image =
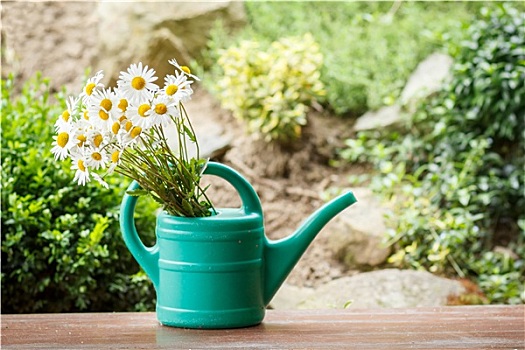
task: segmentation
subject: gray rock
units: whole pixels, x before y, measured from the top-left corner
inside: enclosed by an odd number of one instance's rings
[[[103,1],[98,3],[98,24],[99,36],[97,61],[93,65],[99,69],[103,69],[108,77],[114,80],[118,78],[118,74],[132,63],[140,61],[156,69],[161,85],[164,74],[173,71],[173,67],[168,64],[168,59],[175,58],[182,64],[189,64],[192,59],[196,58],[207,43],[209,31],[217,20],[221,20],[226,26],[231,28],[240,26],[245,23],[245,13],[243,3],[234,1],[212,2],[111,2]]]
[[[275,308],[317,309],[330,308],[388,308],[429,307],[446,305],[448,296],[459,295],[465,292],[464,288],[459,281],[438,277],[424,271],[387,269],[364,273],[361,273],[351,277],[344,277],[327,283],[312,291],[304,288],[300,289],[284,285],[284,291],[279,291],[287,298],[276,295],[271,305]],[[285,304],[284,300],[288,300]]]
[[[185,103],[185,107],[195,129],[197,138],[201,149],[201,157],[206,158],[214,158],[221,157],[227,150],[231,148],[232,141],[232,137],[219,121],[218,115],[222,112],[217,102],[206,92],[202,91],[195,94],[191,101]]]
[[[426,97],[438,91],[441,87],[444,81],[450,76],[453,60],[449,55],[438,53],[433,53],[418,65],[416,69],[409,78],[401,94],[400,103],[404,105],[412,103],[416,100]]]
[[[375,111],[370,111],[364,114],[358,118],[356,123],[354,126],[354,130],[359,131],[369,130],[388,127],[398,124],[402,119],[401,107],[398,105],[394,105],[390,106],[387,106]]]
[[[419,64],[408,80],[402,92],[398,103],[391,106],[387,106],[375,111],[370,111],[359,117],[353,129],[357,131],[371,130],[381,128],[388,128],[397,127],[403,120],[404,116],[414,112],[415,103],[420,99],[431,95],[439,90],[444,82],[449,78],[451,71],[453,60],[450,56],[439,53],[434,53],[429,56]]]
[[[367,188],[354,188],[353,191],[358,201],[352,208],[341,213],[326,226],[329,233],[327,237],[327,247],[334,255],[339,260],[343,262],[350,268],[356,268],[374,266],[382,264],[390,254],[391,249],[384,244],[383,240],[386,230],[384,219],[386,209],[381,203],[379,199]]]
[[[274,296],[269,306],[274,309],[288,310],[291,309],[298,309],[302,308],[304,302],[312,297],[315,292],[313,288],[304,287],[300,287],[284,283]]]
[[[199,144],[201,158],[210,158],[215,159],[222,156],[227,150],[231,148],[232,137],[218,120],[217,115],[222,111],[213,98],[210,98],[209,94],[204,91],[197,91],[193,96],[191,100],[184,103],[184,105],[196,134]],[[177,135],[174,129],[169,129],[167,132],[169,143],[172,149],[177,149]],[[196,153],[196,149],[192,143],[188,143],[189,154],[193,157]]]

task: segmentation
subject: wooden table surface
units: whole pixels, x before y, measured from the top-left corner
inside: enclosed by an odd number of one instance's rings
[[[2,315],[1,349],[207,349],[353,349],[525,349],[525,306],[516,306],[471,306],[403,309],[323,310],[288,311],[269,310],[262,325],[247,328],[224,330],[191,330],[159,326],[154,313],[106,313]]]

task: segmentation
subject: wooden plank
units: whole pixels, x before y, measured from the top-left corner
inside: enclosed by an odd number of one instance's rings
[[[525,306],[472,306],[404,309],[326,310],[283,311],[269,310],[263,324],[254,327],[225,330],[193,330],[165,327],[158,324],[154,313],[102,313],[2,315],[2,349],[102,349],[107,348],[130,349],[193,349],[197,348],[216,349],[244,349],[248,348],[271,349],[470,349],[525,349]]]

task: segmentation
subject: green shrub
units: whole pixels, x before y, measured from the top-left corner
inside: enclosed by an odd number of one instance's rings
[[[72,182],[74,173],[65,162],[56,162],[50,152],[54,122],[65,106],[65,99],[59,95],[59,103],[50,103],[49,86],[47,81],[38,77],[25,84],[20,95],[14,96],[12,79],[2,80],[2,141],[1,197],[2,313],[94,311],[116,311],[149,310],[153,308],[155,295],[151,284],[128,252],[121,237],[117,218],[120,201],[126,185],[115,180],[109,191],[99,186],[78,186]],[[144,224],[152,207],[146,203],[139,222],[140,231],[146,233],[145,238],[150,244],[153,238],[151,227]]]
[[[213,69],[222,49],[237,44],[242,40],[256,41],[263,46],[287,36],[300,36],[306,33],[312,33],[324,58],[324,65],[321,71],[321,78],[327,93],[325,100],[329,107],[338,114],[359,115],[370,109],[375,109],[395,101],[409,76],[420,60],[441,47],[444,39],[454,35],[455,31],[448,34],[449,30],[458,27],[458,20],[472,19],[473,8],[481,7],[476,3],[454,2],[441,3],[401,2],[390,3],[382,2],[305,2],[245,2],[249,25],[244,30],[231,36],[219,27],[214,31],[202,64],[207,68],[211,68],[212,76],[204,80],[220,79],[219,71]]]
[[[255,41],[243,41],[237,46],[233,46],[222,52],[218,60],[218,65],[222,71],[220,79],[210,87],[215,92],[223,107],[231,110],[236,118],[247,122],[248,131],[261,135],[268,141],[274,140],[287,142],[298,138],[301,133],[301,127],[307,123],[306,114],[311,103],[324,94],[323,86],[319,79],[322,62],[322,56],[319,51],[319,47],[311,35],[307,34],[301,37],[282,38],[266,47]]]
[[[525,301],[524,283],[525,263],[525,191],[524,179],[525,159],[525,26],[523,13],[504,4],[491,10],[483,9],[481,19],[467,27],[467,39],[455,48],[455,63],[452,82],[437,96],[421,105],[409,126],[409,133],[383,132],[361,133],[357,139],[348,141],[349,148],[341,154],[350,161],[365,160],[374,163],[381,174],[373,182],[377,190],[395,198],[396,207],[391,218],[390,242],[396,244],[397,251],[390,261],[401,265],[427,268],[434,272],[447,273],[455,270],[460,276],[476,278],[480,286],[492,302],[518,303]]]

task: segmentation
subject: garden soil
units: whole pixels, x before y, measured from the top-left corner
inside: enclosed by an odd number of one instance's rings
[[[328,165],[345,139],[352,134],[352,121],[336,117],[318,107],[308,115],[308,125],[304,128],[301,139],[286,146],[271,144],[256,139],[245,132],[242,122],[235,120],[228,111],[223,110],[215,99],[201,87],[196,89],[196,96],[188,103],[198,117],[195,123],[220,125],[232,140],[226,150],[213,158],[235,168],[251,182],[259,195],[263,206],[266,232],[271,239],[279,239],[293,233],[308,216],[325,202],[332,192],[347,188],[349,175],[364,173],[366,169],[355,167],[336,168]],[[96,56],[96,35],[92,35],[96,24],[93,2],[64,2],[13,2],[2,6],[2,77],[13,72],[20,84],[40,71],[50,79],[55,92],[64,86],[70,91],[77,91],[86,68],[91,66]],[[329,232],[323,230],[312,243],[290,275],[287,282],[299,286],[315,286],[345,275],[350,275],[356,272],[347,270],[344,265],[337,261],[325,246]],[[240,200],[232,187],[223,180],[214,178],[205,180],[212,184],[209,193],[217,207],[239,206]],[[31,15],[31,24],[24,20]]]

